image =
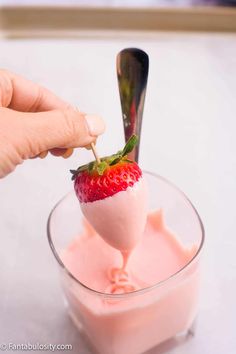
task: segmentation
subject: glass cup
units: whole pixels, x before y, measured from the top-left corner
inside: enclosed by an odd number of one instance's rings
[[[48,237],[51,248],[59,266],[61,282],[71,318],[79,330],[87,337],[95,352],[102,354],[140,354],[172,338],[179,338],[180,334],[185,338],[188,333],[192,331],[194,321],[198,311],[200,280],[200,256],[204,240],[204,229],[200,218],[195,208],[184,194],[172,184],[163,178],[152,173],[146,172],[144,174],[148,185],[149,195],[149,210],[155,210],[162,209],[166,225],[177,235],[183,247],[196,247],[196,253],[185,266],[167,279],[149,287],[129,293],[121,294],[107,294],[96,291],[86,286],[73,276],[63,263],[60,257],[61,252],[71,243],[73,239],[81,234],[83,226],[82,220],[83,218],[78,200],[73,191],[66,195],[53,209],[48,219]]]

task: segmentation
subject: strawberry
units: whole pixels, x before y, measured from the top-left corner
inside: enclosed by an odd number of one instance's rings
[[[129,160],[127,156],[133,149],[137,141],[137,136],[133,135],[128,141],[123,150],[119,151],[113,155],[99,159],[93,150],[96,160],[75,170],[71,170],[76,194],[80,202],[81,211],[87,220],[98,234],[111,246],[121,251],[123,256],[123,267],[126,264],[130,251],[134,248],[141,238],[145,227],[147,214],[147,193],[146,182],[142,176],[142,172],[136,162]]]
[[[107,157],[101,158],[100,162],[94,161],[80,167],[76,170],[71,170],[72,175],[72,180],[74,180],[74,186],[77,197],[81,203],[86,203],[104,199],[125,190],[129,187],[131,187],[139,180],[142,175],[142,172],[137,163],[128,159],[127,156],[133,149],[137,141],[137,136],[133,135],[128,141],[123,150],[119,151],[115,154]]]

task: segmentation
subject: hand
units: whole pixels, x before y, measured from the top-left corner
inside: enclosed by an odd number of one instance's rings
[[[49,150],[54,155],[68,157],[73,151],[73,147],[84,147],[95,141],[98,136],[104,132],[105,127],[102,119],[97,116],[81,113],[46,89],[13,73],[4,70],[0,70],[0,178],[13,171],[15,167],[26,159],[36,157],[43,154]]]

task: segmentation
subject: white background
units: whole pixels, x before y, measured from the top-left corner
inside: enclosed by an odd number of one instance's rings
[[[107,125],[107,131],[97,144],[100,155],[112,153],[123,146],[124,140],[115,68],[115,59],[117,52],[125,47],[136,46],[145,50],[150,55],[150,71],[144,115],[140,161],[142,167],[162,175],[171,180],[187,194],[198,210],[204,222],[206,233],[206,241],[203,262],[203,280],[201,305],[196,336],[178,348],[168,351],[172,354],[234,354],[236,350],[236,305],[236,234],[235,229],[236,187],[236,34],[207,34],[141,33],[128,35],[112,34],[107,37],[94,39],[92,34],[86,38],[63,40],[0,40],[0,66],[19,73],[47,87],[82,110],[103,115]],[[46,223],[49,212],[58,199],[72,188],[69,171],[92,158],[91,152],[79,150],[68,160],[51,157],[26,162],[13,173],[0,182],[0,342],[63,343],[74,344],[74,353],[85,354],[90,353],[68,318],[63,306],[57,273],[57,266],[48,245],[46,235]]]

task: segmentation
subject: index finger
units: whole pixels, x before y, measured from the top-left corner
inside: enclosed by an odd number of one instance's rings
[[[64,101],[51,92],[47,89],[31,81],[26,79],[19,75],[13,73],[7,70],[0,70],[0,107],[8,107],[12,109],[24,112],[39,112],[48,111],[54,109],[62,109],[66,108],[70,105]]]

